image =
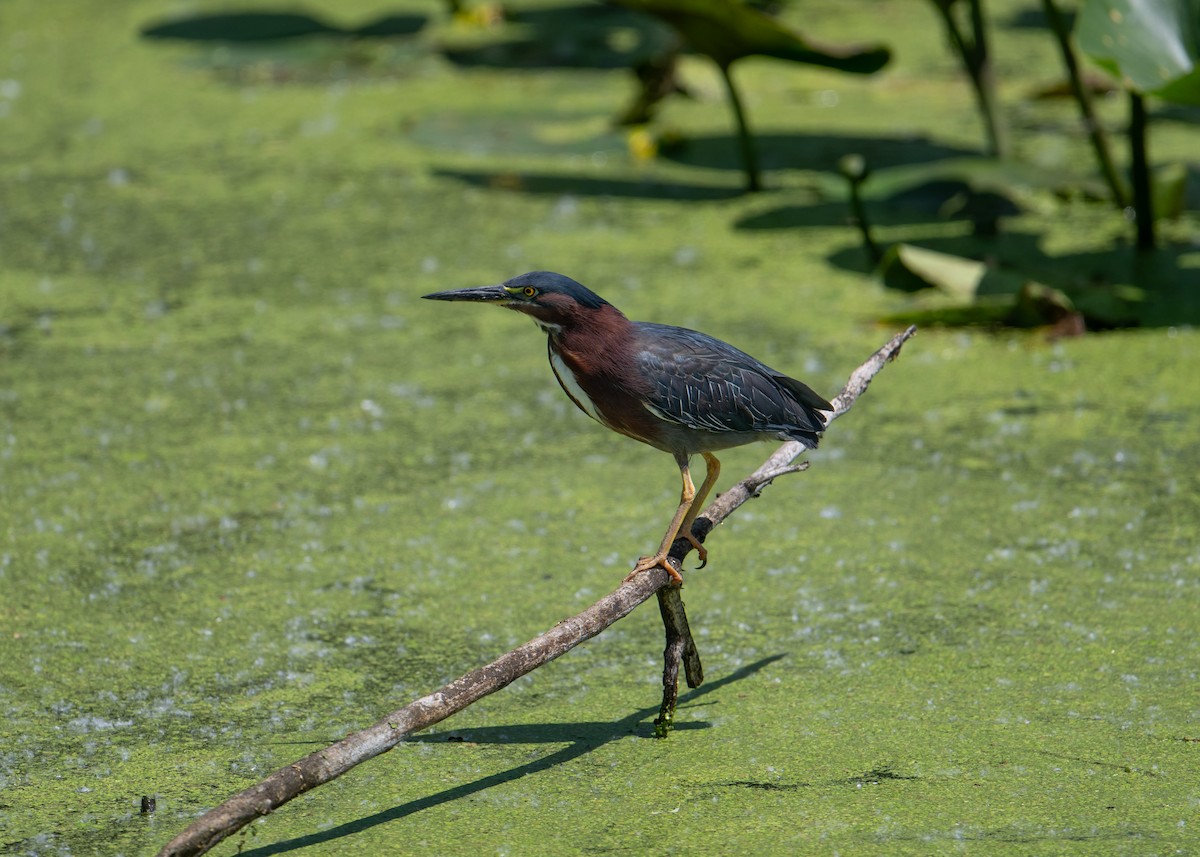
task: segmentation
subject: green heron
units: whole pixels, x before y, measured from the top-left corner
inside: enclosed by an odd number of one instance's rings
[[[708,553],[692,532],[692,524],[719,475],[720,463],[712,452],[770,438],[796,441],[815,449],[834,406],[804,384],[773,369],[731,345],[702,333],[674,326],[630,321],[616,308],[568,276],[537,270],[496,285],[445,291],[423,296],[435,300],[492,303],[529,315],[548,336],[549,361],[560,386],[579,409],[608,428],[673,455],[682,475],[681,501],[656,554],[641,558],[630,575],[661,565],[677,584],[683,579],[666,557],[677,536],[685,537],[697,551],[703,567]],[[708,466],[703,483],[697,491],[690,475],[690,458],[699,452]]]

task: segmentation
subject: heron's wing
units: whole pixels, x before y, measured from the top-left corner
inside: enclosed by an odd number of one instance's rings
[[[807,386],[776,371],[730,345],[705,334],[672,326],[640,323],[636,359],[643,377],[650,383],[650,407],[661,418],[695,429],[714,432],[744,432],[794,434],[814,437],[826,427],[820,410],[832,410],[832,406]]]

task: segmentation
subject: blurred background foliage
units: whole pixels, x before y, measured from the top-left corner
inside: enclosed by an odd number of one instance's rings
[[[940,28],[928,22],[927,47],[955,55],[974,98],[983,134],[979,151],[916,152],[927,139],[890,140],[884,124],[873,141],[816,140],[829,154],[815,154],[799,136],[781,140],[756,135],[732,72],[747,57],[776,59],[859,75],[885,74],[893,49],[868,19],[854,26],[852,39],[830,42],[806,31],[815,11],[837,14],[815,2],[742,3],[737,0],[614,0],[610,4],[540,5],[453,2],[440,14],[387,14],[352,27],[335,26],[315,11],[226,11],[176,16],[144,26],[143,37],[220,44],[202,59],[229,80],[304,81],[339,75],[384,77],[432,52],[461,67],[610,69],[630,76],[631,100],[611,114],[613,126],[627,128],[627,147],[633,159],[741,167],[746,192],[763,190],[762,163],[824,168],[810,183],[819,203],[805,207],[805,219],[843,219],[861,231],[865,260],[882,283],[901,290],[939,294],[893,319],[928,323],[1049,326],[1060,334],[1129,326],[1196,322],[1200,317],[1194,263],[1179,260],[1195,247],[1194,222],[1200,203],[1200,176],[1195,158],[1149,157],[1150,120],[1155,111],[1167,122],[1195,126],[1200,116],[1200,0],[1150,0],[1133,8],[1127,0],[1087,0],[1069,9],[1049,0],[1021,11],[1005,25],[1040,29],[1062,54],[1061,78],[1024,93],[1019,58],[1008,57],[1012,82],[998,72],[990,31],[996,25],[982,0],[929,0]],[[1029,210],[1053,211],[1061,199],[1083,199],[1108,208],[1131,225],[1133,252],[1123,230],[1113,230],[1111,248],[1083,265],[1053,265],[1043,256],[998,240],[1010,218]],[[722,77],[736,142],[703,139],[676,124],[656,121],[663,100],[690,96],[678,60],[689,53],[711,59]],[[1073,124],[1058,111],[1058,131],[1088,138],[1095,159],[1092,170],[1038,164],[1037,142],[1012,141],[1012,116],[1026,116],[1038,101],[1074,102],[1079,117]],[[872,223],[896,220],[964,220],[973,225],[970,247],[885,246],[872,235]],[[520,179],[446,172],[486,186],[511,180],[515,189],[536,192],[561,186],[532,175]],[[502,133],[485,126],[459,128],[460,134],[505,138],[528,154],[539,147],[524,135]],[[756,220],[754,225],[782,227],[799,212],[789,211]],[[448,128],[422,130],[434,145],[450,144]],[[1125,165],[1117,167],[1111,137],[1124,138]],[[1155,223],[1192,224],[1157,239]],[[1123,90],[1129,108],[1123,116],[1111,102]],[[1093,102],[1106,101],[1102,116]]]
[[[1200,219],[1193,4],[887,0],[614,6],[565,0],[270,2],[210,0],[8,0],[0,5],[0,642],[0,850],[20,854],[150,853],[205,806],[498,654],[596,600],[660,534],[679,482],[661,454],[593,427],[554,386],[536,329],[509,313],[445,313],[417,296],[548,267],[577,277],[635,317],[692,326],[733,342],[827,394],[902,321],[923,330],[814,455],[809,472],[779,484],[713,535],[713,562],[684,592],[711,680],[681,705],[679,741],[650,745],[662,641],[659,617],[642,610],[568,657],[465,712],[441,730],[298,801],[222,851],[265,852],[478,853],[564,854],[582,840],[614,853],[642,853],[649,841],[754,853],[927,853],[964,847],[1041,853],[1194,851],[1200,403],[1196,381]],[[728,478],[758,463],[762,448],[729,451]],[[141,795],[159,795],[157,815],[139,814]]]

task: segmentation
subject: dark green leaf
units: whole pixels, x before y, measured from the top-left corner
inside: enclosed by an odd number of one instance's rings
[[[724,67],[745,56],[760,55],[828,67],[847,72],[868,74],[879,70],[890,60],[890,52],[883,45],[828,45],[805,37],[766,15],[735,0],[615,0],[619,5],[657,17],[674,26],[694,49],[708,56]]]
[[[1200,104],[1200,0],[1084,0],[1076,27],[1076,37],[1082,50],[1105,69],[1120,77],[1127,88],[1177,103]]]

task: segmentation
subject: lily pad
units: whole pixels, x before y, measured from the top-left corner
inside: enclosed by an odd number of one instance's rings
[[[1106,70],[1118,76],[1128,88],[1176,103],[1200,105],[1200,0],[1084,0],[1076,26],[1076,37],[1082,50]]]
[[[660,18],[674,27],[694,49],[710,57],[721,66],[726,68],[736,60],[753,55],[765,56],[828,67],[847,72],[869,74],[880,70],[890,60],[890,51],[882,45],[835,45],[823,43],[806,37],[764,14],[735,0],[615,0],[619,5]]]

